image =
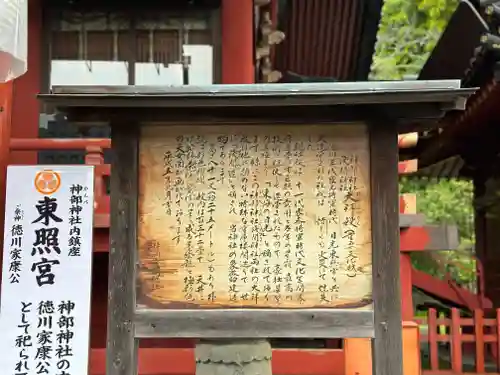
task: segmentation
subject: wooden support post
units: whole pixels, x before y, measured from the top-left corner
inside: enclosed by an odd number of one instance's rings
[[[108,284],[108,305],[106,375],[132,375],[137,374],[137,366],[138,342],[135,338],[134,317],[136,306],[135,294],[136,282],[137,224],[138,177],[138,145],[137,126],[124,124],[119,127],[112,127],[112,142],[113,158],[111,180],[111,219],[109,261]]]
[[[398,375],[402,374],[402,345],[401,322],[400,284],[399,220],[398,179],[397,171],[398,165],[398,142],[396,125],[385,124],[377,127],[376,124],[371,124],[370,131],[371,191],[372,213],[373,266],[372,270],[373,280],[374,323],[375,335],[372,346],[373,354],[373,373],[378,375],[385,374],[391,374]]]
[[[14,81],[11,81],[6,83],[0,84],[0,214],[0,227],[3,231],[4,220],[5,202],[6,172],[9,163],[10,147],[11,125],[12,102]],[[3,249],[3,236],[1,236],[0,243]],[[0,266],[1,264],[1,253],[0,255]]]

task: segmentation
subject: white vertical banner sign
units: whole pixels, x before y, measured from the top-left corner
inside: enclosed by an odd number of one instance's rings
[[[92,166],[9,166],[7,174],[6,203],[2,279],[0,299],[0,373],[7,375],[88,375],[90,323],[92,258],[94,170]]]

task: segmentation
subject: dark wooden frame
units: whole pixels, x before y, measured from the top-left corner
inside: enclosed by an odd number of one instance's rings
[[[474,90],[460,90],[458,82],[372,83],[378,90],[369,89],[368,83],[341,84],[253,85],[171,89],[162,93],[159,88],[70,88],[66,87],[51,95],[41,95],[46,102],[53,103],[75,121],[111,121],[114,158],[111,177],[111,223],[109,265],[107,375],[119,375],[137,373],[138,339],[152,337],[244,338],[273,337],[372,337],[374,375],[402,375],[402,330],[399,277],[398,150],[397,139],[398,123],[402,118],[406,122],[412,117],[429,119],[441,116],[446,108],[462,108],[465,100]],[[374,310],[307,309],[169,310],[144,310],[136,306],[138,171],[138,150],[140,123],[161,119],[165,123],[180,117],[192,124],[234,122],[235,113],[243,123],[277,123],[288,121],[296,110],[303,118],[318,118],[326,123],[364,120],[369,130],[371,198],[372,202],[373,290]],[[333,111],[337,104],[344,109],[339,112]],[[195,116],[193,112],[202,112],[203,117]],[[172,110],[181,104],[182,111]]]
[[[371,201],[380,203],[372,205],[373,287],[374,310],[324,309],[262,309],[164,310],[136,309],[136,291],[137,244],[138,166],[139,123],[113,126],[113,149],[115,155],[111,180],[112,200],[111,232],[109,290],[110,308],[109,312],[107,348],[109,352],[120,353],[119,357],[129,359],[118,363],[110,357],[107,362],[108,370],[124,370],[135,361],[137,350],[137,340],[141,338],[181,337],[202,338],[263,338],[274,337],[304,338],[373,337],[374,363],[381,370],[391,368],[391,373],[398,373],[398,366],[402,367],[401,308],[399,299],[393,297],[399,295],[399,237],[398,178],[397,170],[398,158],[397,129],[395,124],[383,125],[379,128],[376,123],[368,125],[369,133],[371,180]]]

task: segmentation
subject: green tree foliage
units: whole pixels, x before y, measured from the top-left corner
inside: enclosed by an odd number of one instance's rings
[[[385,0],[377,39],[376,50],[372,70],[372,77],[379,80],[396,80],[401,79],[408,75],[414,75],[418,74],[447,24],[449,19],[458,5],[459,0]]]
[[[385,0],[377,39],[376,50],[372,67],[371,78],[379,80],[398,80],[417,75],[426,61],[456,8],[460,0]],[[445,262],[439,263],[427,253],[412,253],[414,267],[437,276],[444,276],[443,267],[459,281],[463,283],[470,283],[474,278],[475,265],[470,256],[474,240],[473,228],[472,187],[471,183],[466,181],[432,181],[409,179],[402,179],[400,186],[402,192],[416,193],[418,210],[425,215],[429,223],[445,223],[458,225],[461,243],[459,251],[440,252],[440,256]]]

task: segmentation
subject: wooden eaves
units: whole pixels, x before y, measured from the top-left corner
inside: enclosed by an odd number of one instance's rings
[[[307,121],[314,121],[314,117],[322,118],[334,116],[338,120],[368,120],[372,117],[383,117],[398,122],[400,132],[419,129],[440,118],[448,111],[464,109],[467,98],[474,93],[475,89],[462,89],[459,82],[454,80],[439,81],[361,82],[240,85],[215,85],[203,87],[194,86],[174,87],[116,86],[76,86],[54,87],[52,93],[39,95],[42,101],[69,115],[70,119],[79,122],[111,121],[118,116],[140,121],[153,121],[160,117],[165,118],[165,109],[168,109],[168,118],[185,117],[187,109],[199,109],[190,116],[213,117],[230,120],[246,118],[251,119],[254,114],[253,107],[262,106],[270,108],[268,117],[290,118],[291,121],[303,120],[304,108],[315,107],[314,111],[307,114]],[[91,108],[101,108],[97,112]]]

